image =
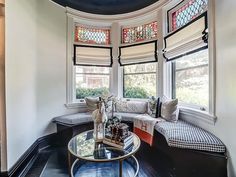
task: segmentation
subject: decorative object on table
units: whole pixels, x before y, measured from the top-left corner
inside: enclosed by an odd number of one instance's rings
[[[129,132],[129,128],[127,124],[121,123],[120,122],[113,124],[109,125],[108,131],[106,133],[103,143],[112,146],[117,147],[115,148],[125,149],[130,146],[133,142],[132,134]]]
[[[165,119],[167,121],[173,122],[177,122],[179,114],[178,103],[178,99],[170,99],[165,96],[163,96],[161,102],[160,110],[160,114],[161,118]]]
[[[96,149],[95,147],[93,154],[95,159],[107,159],[107,157],[106,148],[104,147],[99,148],[101,147],[97,147]]]
[[[92,117],[94,121],[94,140],[97,142],[102,142],[104,138],[105,134],[105,125],[107,120],[107,116],[105,110],[104,102],[99,97],[98,107],[99,108],[94,111],[93,110]]]
[[[106,94],[105,96],[105,94],[101,96],[101,100],[103,101],[105,106],[105,110],[107,114],[108,118],[113,118],[114,116],[115,106],[117,102],[117,97],[114,97],[116,96],[110,94]]]
[[[118,124],[114,124],[114,125],[111,129],[111,134],[115,137],[113,138],[119,139],[117,138],[127,137],[129,134],[128,135],[129,131],[129,126],[127,124],[123,123],[116,123]]]
[[[134,122],[134,133],[138,135],[140,139],[147,143],[151,146],[152,146],[153,142],[154,132],[154,128],[156,124],[158,121],[158,119],[154,118],[147,114],[142,114],[144,115],[139,115],[135,117]]]
[[[121,122],[121,116],[119,115],[115,115],[117,116],[113,116],[109,118],[108,119],[106,124],[106,128],[110,131],[112,125],[116,124]]]

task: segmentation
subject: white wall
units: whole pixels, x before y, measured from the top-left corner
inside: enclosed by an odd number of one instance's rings
[[[229,154],[229,176],[234,177],[236,176],[236,137],[235,139],[236,131],[236,74],[236,25],[235,21],[236,15],[236,0],[216,0],[216,9],[215,7],[216,15],[216,65],[216,113],[218,120],[216,126],[213,130],[217,136],[223,140],[227,147]]]
[[[63,106],[66,102],[66,15],[62,8],[58,7],[46,0],[7,0],[6,3],[6,88],[6,106],[7,128],[7,141],[8,163],[8,170],[18,159],[33,143],[37,138],[56,131],[55,126],[49,123],[54,116],[75,112],[77,110],[68,110]]]
[[[52,4],[46,0],[7,0],[6,5],[6,26],[7,30],[6,39],[6,87],[7,125],[8,159],[8,170],[17,160],[38,137],[54,132],[56,128],[50,122],[51,118],[58,115],[69,113],[77,110],[66,110],[63,104],[66,102],[66,16],[63,9]],[[217,135],[227,146],[229,153],[229,176],[232,177],[236,176],[236,143],[235,139],[236,111],[236,68],[236,25],[235,21],[236,13],[236,0],[215,0],[216,4],[216,97],[216,113],[218,120],[215,126],[204,124],[200,125]]]
[[[236,139],[235,141],[236,129],[235,127],[236,123],[236,65],[236,25],[235,21],[236,15],[236,0],[215,0],[215,19],[216,41],[216,105],[216,111],[217,121],[215,125],[210,125],[199,122],[200,126],[212,132],[224,142],[227,148],[228,154],[228,177],[236,177]]]

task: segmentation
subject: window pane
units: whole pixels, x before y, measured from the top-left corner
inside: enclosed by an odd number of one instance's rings
[[[176,61],[179,61],[177,62],[176,63],[176,68],[177,70],[186,68],[198,66],[203,65],[207,65],[208,63],[208,50],[201,50],[201,51],[191,54],[192,55],[183,56],[182,59]]]
[[[180,5],[178,9],[170,14],[172,18],[172,22],[171,20],[172,25],[172,29],[169,30],[173,31],[185,25],[189,22],[191,21],[201,14],[205,11],[207,10],[207,8],[208,0],[189,0],[187,3],[183,4]]]
[[[79,73],[83,73],[81,74],[86,73],[96,73],[105,74],[109,74],[110,72],[110,68],[106,67],[98,67],[82,66],[76,66],[76,71],[77,75]]]
[[[99,67],[83,67],[77,66],[76,69],[76,99],[83,99],[86,97],[88,97],[93,96],[91,97],[101,96],[101,94],[110,92],[109,91],[109,80],[110,82],[109,68]]]
[[[97,27],[91,27],[79,26],[79,25],[75,27],[75,42],[80,42],[90,44],[101,44],[106,45],[110,44],[110,29],[105,29]]]
[[[148,64],[143,64],[133,65],[125,66],[124,69],[124,73],[126,74],[133,73],[137,73],[152,72],[156,72],[156,70],[157,64],[155,63],[146,63]]]
[[[155,63],[149,63],[147,64],[140,64],[136,65],[124,66],[124,97],[129,98],[147,98],[151,96],[155,96],[157,95],[156,90],[157,86],[156,71],[157,64]]]
[[[138,42],[155,38],[157,37],[157,22],[155,21],[156,22],[151,22],[151,23],[138,26],[135,27],[125,28],[122,29],[122,43],[129,43]]]
[[[178,70],[177,68],[175,75],[176,89],[176,98],[178,98],[180,102],[181,102],[198,105],[206,107],[208,107],[209,95],[209,88],[208,67],[208,50],[198,52],[192,55],[186,56],[176,61],[176,66],[178,66]]]

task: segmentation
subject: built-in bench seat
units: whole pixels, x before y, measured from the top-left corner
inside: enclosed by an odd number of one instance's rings
[[[176,123],[164,121],[160,122],[155,125],[155,129],[164,136],[167,142],[167,143],[170,147],[174,147],[187,149],[191,149],[205,151],[223,153],[226,151],[225,145],[223,144],[221,140],[212,134],[198,127],[181,120],[178,120]]]
[[[155,126],[155,130],[164,136],[166,140],[168,145],[171,147],[200,150],[205,151],[224,153],[226,150],[225,145],[221,141],[221,140],[212,134],[198,127],[181,120],[178,120],[176,123],[164,121],[162,122],[158,122]],[[70,127],[93,122],[92,119],[91,112],[87,112],[83,113],[79,113],[61,116],[53,118],[53,122],[62,125]],[[116,116],[121,116],[121,120],[127,122],[133,122],[136,116],[141,114],[135,113],[131,113],[117,112],[113,114]]]

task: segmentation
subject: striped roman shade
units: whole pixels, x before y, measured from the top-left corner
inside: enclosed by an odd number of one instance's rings
[[[164,57],[168,60],[166,61],[173,60],[179,58],[183,56],[208,47],[207,34],[208,36],[207,27],[207,13],[203,13],[202,15],[192,21],[188,24],[168,35],[164,38],[165,45],[164,52]]]
[[[113,62],[112,61],[112,48],[110,47],[91,46],[82,45],[74,45],[74,65],[89,66],[98,66],[111,67]]]
[[[152,62],[156,62],[157,60],[157,41],[153,41],[145,43],[144,43],[132,45],[127,46],[123,46],[119,48],[119,62],[121,66],[135,64],[147,63]]]

